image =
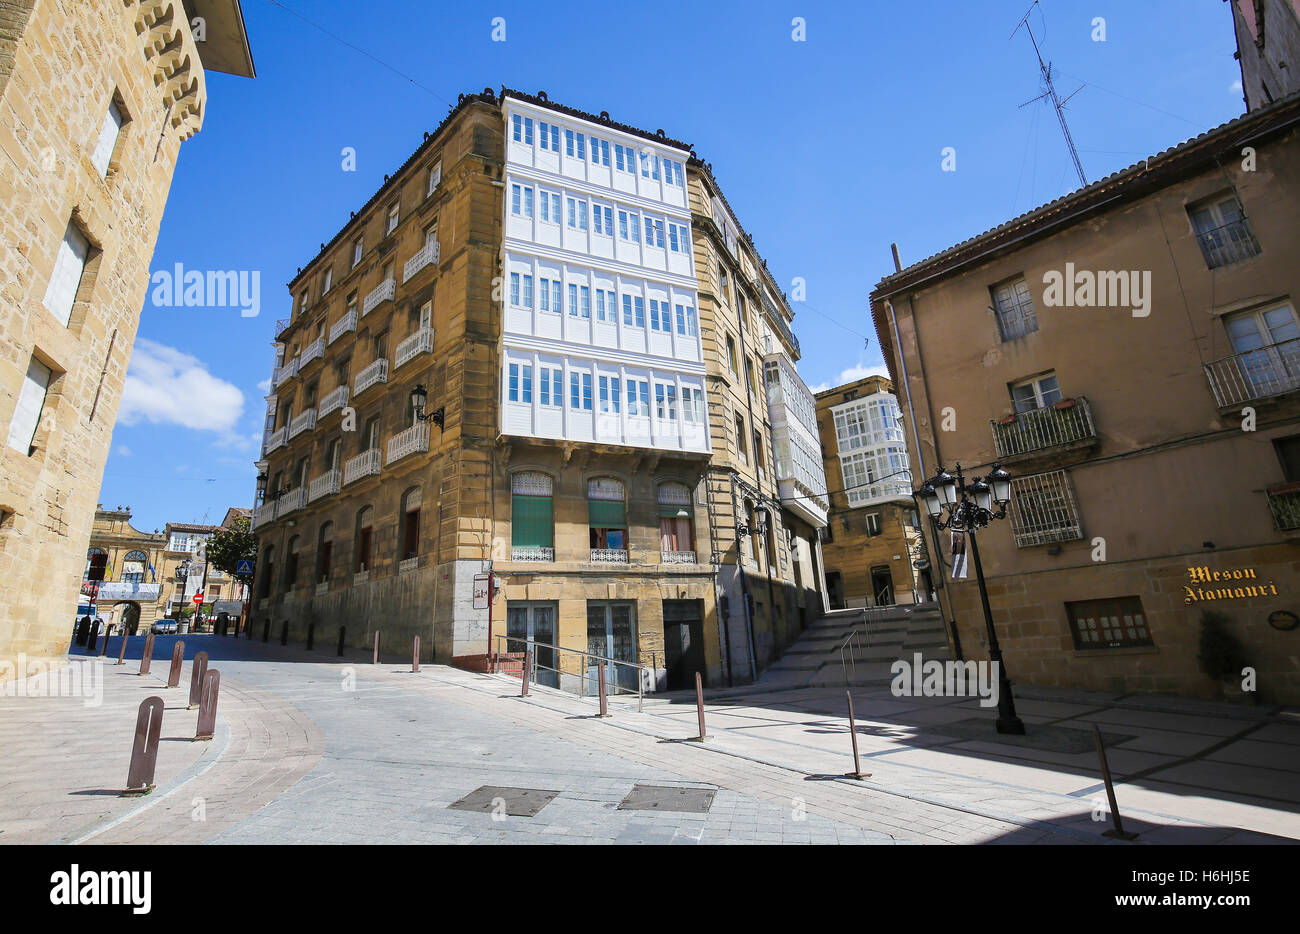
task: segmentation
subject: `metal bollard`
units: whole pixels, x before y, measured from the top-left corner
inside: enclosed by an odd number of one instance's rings
[[[103,639],[99,653],[100,656],[106,656],[109,641],[110,629],[106,627]],[[124,626],[122,631],[125,631]]]
[[[126,789],[122,792],[122,796],[145,795],[155,789],[153,784],[164,705],[162,698],[153,696],[142,701],[138,711]]]
[[[606,669],[604,661],[598,665],[598,686],[600,711],[597,716],[601,718],[607,718],[610,716],[607,707]]]
[[[124,664],[124,659],[126,648],[127,648],[128,634],[125,628],[123,628],[121,645],[117,662],[118,666]]]
[[[220,677],[220,671],[214,669],[207,672],[203,682],[200,706],[197,722],[195,741],[211,740],[214,734]]]
[[[1098,726],[1094,723],[1092,727],[1113,822],[1113,828],[1103,832],[1103,836],[1125,840],[1132,840],[1138,837],[1137,833],[1124,830],[1105,751],[1102,737]]]
[[[529,645],[526,649],[522,677],[521,697],[529,697],[529,690],[530,676],[533,659],[533,648]]]
[[[184,656],[184,641],[178,640],[174,646],[167,686],[169,688],[177,687],[179,685],[181,672]]]
[[[413,638],[413,663],[412,672],[417,674],[420,670],[420,638],[418,634]]]
[[[191,684],[187,709],[192,709],[200,704],[202,692],[203,679],[208,669],[209,657],[206,652],[200,652],[195,656],[192,666]]]
[[[379,659],[380,633],[377,629],[374,635],[373,664],[379,664]]]
[[[86,654],[90,655],[95,653],[98,637],[98,625],[92,622],[89,628]]]
[[[846,773],[845,777],[862,780],[870,777],[870,773],[861,772],[853,705],[851,692],[846,690],[846,694],[848,702],[848,712],[850,732],[854,761],[854,772]]]
[[[148,674],[150,670],[155,639],[155,635],[151,630],[146,636],[145,642],[142,655],[140,668],[138,674],[143,675]]]
[[[705,723],[705,717],[701,674],[697,671],[695,676],[697,713],[699,736],[691,738],[695,741],[703,742],[708,740]]]

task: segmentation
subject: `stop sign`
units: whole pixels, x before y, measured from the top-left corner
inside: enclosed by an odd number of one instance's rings
[[[197,605],[201,605],[204,600],[204,596],[201,592],[195,594],[193,598],[193,602]]]

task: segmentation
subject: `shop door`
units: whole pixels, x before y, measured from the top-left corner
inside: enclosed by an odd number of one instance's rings
[[[664,633],[668,690],[685,690],[693,687],[696,673],[707,680],[706,663],[703,639],[703,626],[700,601],[696,600],[681,601],[663,601]]]
[[[588,653],[617,662],[637,663],[635,615],[635,604],[630,602],[602,602],[588,601]],[[628,666],[607,663],[606,676],[612,694],[614,684],[624,691],[636,692],[638,685],[638,669]],[[598,659],[588,658],[587,694],[598,694]]]
[[[527,646],[523,640],[534,641],[534,683],[551,687],[558,687],[558,674],[557,651],[552,647],[558,643],[556,627],[557,609],[555,602],[537,602],[510,601],[507,605],[507,652],[525,653]]]

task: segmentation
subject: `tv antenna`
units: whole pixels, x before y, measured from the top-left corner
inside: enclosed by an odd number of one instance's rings
[[[1079,157],[1077,148],[1070,132],[1064,113],[1064,105],[1085,86],[1082,85],[1064,99],[1059,98],[1053,82],[1051,63],[1045,63],[1028,19],[1034,8],[1038,6],[1038,0],[1034,1],[1009,38],[1013,38],[1022,27],[1027,31],[1037,57],[1044,90],[1041,94],[1019,106],[1022,108],[1043,99],[1048,99],[1054,109],[1080,182],[1081,187],[1086,187],[1088,183]]]

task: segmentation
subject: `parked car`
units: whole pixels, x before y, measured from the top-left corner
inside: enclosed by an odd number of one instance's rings
[[[174,620],[159,620],[152,624],[151,631],[156,634],[168,634],[175,633],[177,629],[177,622]]]

